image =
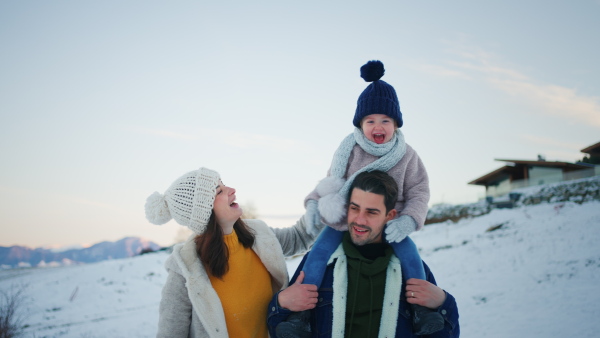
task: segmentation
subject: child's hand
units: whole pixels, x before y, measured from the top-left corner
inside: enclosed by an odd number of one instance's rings
[[[320,222],[320,218],[318,210],[318,202],[312,199],[307,201],[306,206],[306,212],[303,216],[303,218],[306,228],[307,233],[314,236],[319,233],[317,226]]]
[[[416,230],[416,223],[411,216],[403,215],[398,218],[388,222],[385,230],[387,242],[400,242],[410,234]]]

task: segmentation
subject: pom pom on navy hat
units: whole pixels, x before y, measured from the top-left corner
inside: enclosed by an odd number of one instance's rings
[[[363,79],[367,82],[371,82],[379,80],[383,76],[385,72],[384,66],[382,62],[378,60],[374,60],[368,62],[360,68],[360,74]]]

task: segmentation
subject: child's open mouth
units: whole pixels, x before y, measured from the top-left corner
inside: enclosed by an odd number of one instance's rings
[[[375,143],[380,144],[384,143],[385,137],[385,136],[386,135],[377,133],[378,134],[373,134],[373,138]]]

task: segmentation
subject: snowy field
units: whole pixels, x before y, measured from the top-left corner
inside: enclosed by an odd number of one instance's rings
[[[498,209],[486,215],[453,223],[441,223],[427,226],[412,237],[421,251],[423,259],[429,264],[440,286],[456,296],[459,308],[462,337],[599,337],[598,320],[600,316],[600,208],[599,201],[580,205],[572,203],[543,204],[515,209]],[[155,337],[161,289],[166,277],[163,266],[167,253],[154,253],[138,257],[70,267],[26,269],[0,271],[0,289],[8,290],[12,287],[25,286],[24,321],[28,326],[24,334],[29,337]],[[289,260],[288,267],[292,274],[300,259]]]

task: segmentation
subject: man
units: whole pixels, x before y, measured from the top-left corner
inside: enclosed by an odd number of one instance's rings
[[[275,294],[269,306],[268,321],[270,336],[277,337],[275,327],[292,313],[310,309],[310,336],[318,337],[414,337],[410,304],[417,304],[438,312],[444,319],[444,328],[427,337],[458,337],[460,332],[458,318],[458,311],[454,297],[437,286],[433,276],[427,265],[423,263],[427,280],[412,279],[404,280],[402,276],[400,262],[384,239],[384,229],[387,222],[397,216],[394,207],[398,190],[396,182],[386,172],[375,171],[360,173],[353,181],[348,198],[348,230],[338,248],[329,258],[324,277],[319,290],[315,285],[301,284],[304,277],[302,270],[306,257],[301,262],[287,289]],[[314,249],[309,254],[319,251]]]

